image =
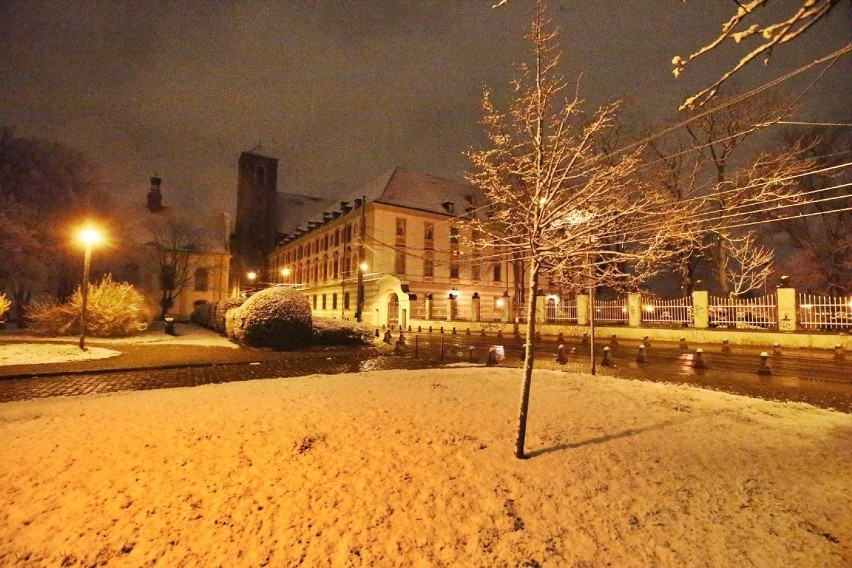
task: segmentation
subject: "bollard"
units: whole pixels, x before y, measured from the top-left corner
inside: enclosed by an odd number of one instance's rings
[[[497,338],[501,338],[503,337],[502,330],[498,330],[497,333]]]
[[[780,344],[776,342],[773,346],[773,356],[781,356],[782,354],[780,347]]]
[[[469,352],[468,361],[470,362],[474,362],[474,347],[472,346],[469,347]]]
[[[456,335],[457,333],[456,327],[453,327],[452,330],[452,335]]]
[[[164,320],[165,322],[164,333],[170,335],[175,336],[176,334],[174,319],[173,317],[165,317]]]
[[[536,341],[541,341],[541,333],[538,331],[536,331],[535,336]]]
[[[466,332],[466,336],[470,336],[471,335],[471,331],[470,328],[467,328]]]
[[[731,353],[731,348],[729,344],[729,340],[727,338],[723,339],[722,349],[722,353]]]
[[[617,339],[616,334],[612,334],[610,341],[610,346],[613,347],[613,348],[618,346],[619,344],[618,340]]]
[[[636,362],[641,364],[648,363],[646,355],[646,346],[644,343],[639,345],[637,357],[636,358]]]
[[[687,345],[685,337],[681,336],[680,338],[679,345],[679,349],[684,350],[688,350],[688,345]]]
[[[417,330],[418,333],[422,333],[422,328],[419,324]]]
[[[442,325],[440,328],[440,333],[443,334],[444,334],[444,328]]]
[[[562,345],[564,344],[564,340],[563,333],[561,332],[559,332],[557,339],[557,345]]]
[[[771,375],[772,371],[769,362],[769,355],[766,351],[760,353],[760,365],[757,370],[757,373],[761,375]]]
[[[486,332],[484,328],[481,328],[480,332],[480,336],[484,337],[486,336]]]
[[[581,345],[585,346],[589,346],[590,342],[589,336],[588,333],[584,333],[581,339]]]
[[[843,350],[843,348],[841,344],[836,344],[835,347],[834,360],[839,361],[844,361],[845,359],[845,354]]]
[[[703,349],[699,348],[696,351],[692,366],[696,369],[706,369],[707,367],[706,363],[704,358]]]
[[[610,347],[606,346],[603,350],[603,357],[600,364],[604,367],[608,367],[615,368],[617,367],[613,360],[610,357]]]
[[[376,338],[381,337],[378,327],[375,332],[375,336]]]
[[[576,353],[576,349],[575,347],[571,347],[570,353],[572,354],[572,355]]]
[[[388,344],[391,344],[391,334],[390,330],[386,330],[385,335],[384,333],[383,341]]]
[[[645,335],[642,342],[647,348],[650,348],[651,347],[650,343],[650,339],[648,335]]]
[[[406,340],[404,335],[402,331],[400,331],[398,339],[398,343],[399,343],[404,346],[406,345]]]
[[[521,339],[521,336],[519,330],[516,329],[514,332],[514,338],[517,340]]]
[[[431,325],[430,325],[428,329],[428,332],[431,333],[433,332],[433,329]]]
[[[560,344],[558,347],[558,352],[556,358],[556,363],[563,365],[568,363],[568,358],[566,354],[564,344]]]
[[[493,366],[497,366],[498,364],[497,354],[495,348],[490,348],[488,354],[486,362],[486,366],[492,367]]]

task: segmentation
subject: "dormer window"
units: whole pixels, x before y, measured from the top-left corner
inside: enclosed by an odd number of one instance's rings
[[[454,213],[454,202],[448,201],[443,201],[442,204],[443,208],[449,213]]]

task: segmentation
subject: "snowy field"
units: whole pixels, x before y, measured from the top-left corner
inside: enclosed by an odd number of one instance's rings
[[[442,370],[380,372],[233,383],[189,388],[35,400],[0,405],[0,437],[2,441],[0,566],[264,566],[620,566],[754,566],[849,567],[852,563],[852,416],[799,404],[769,402],[687,387],[554,372],[535,373],[527,446],[533,456],[523,462],[512,457],[521,371],[509,369],[459,368]]]

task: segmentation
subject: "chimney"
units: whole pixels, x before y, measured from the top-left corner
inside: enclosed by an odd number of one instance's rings
[[[150,178],[151,185],[147,197],[147,207],[151,213],[157,213],[163,209],[162,202],[162,195],[160,189],[160,187],[162,180],[156,175]]]

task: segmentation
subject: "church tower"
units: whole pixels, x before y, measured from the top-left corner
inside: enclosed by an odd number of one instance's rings
[[[239,287],[247,271],[255,271],[261,274],[266,264],[267,255],[274,250],[278,231],[276,205],[277,197],[277,159],[252,152],[242,152],[238,161],[237,206],[234,233],[231,240],[232,268],[231,288]]]

